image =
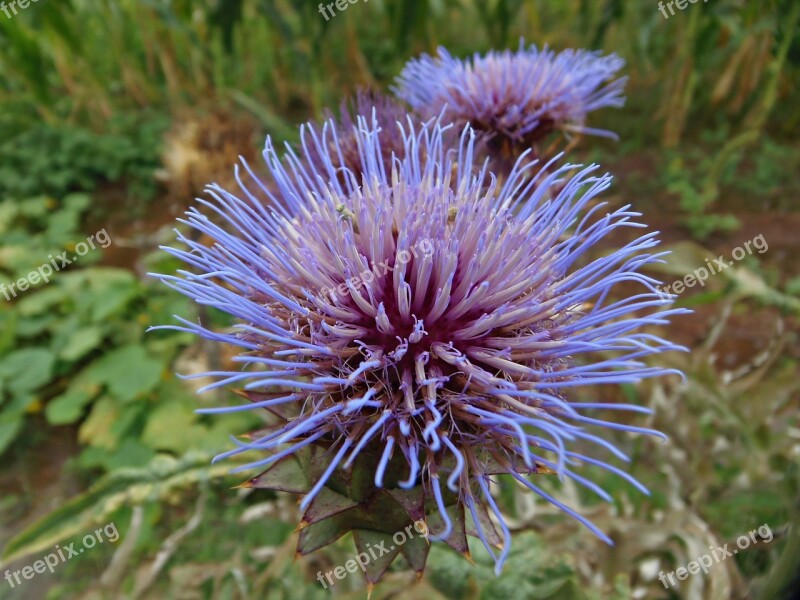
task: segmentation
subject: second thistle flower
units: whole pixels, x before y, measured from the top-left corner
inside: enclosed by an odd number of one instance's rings
[[[439,116],[461,128],[468,123],[484,136],[492,154],[499,154],[508,159],[514,159],[526,149],[534,149],[553,132],[590,134],[615,137],[612,132],[588,127],[586,123],[588,113],[604,107],[620,107],[625,103],[623,94],[626,78],[615,78],[625,62],[614,54],[604,56],[596,52],[569,49],[558,53],[548,49],[526,48],[522,43],[517,51],[492,51],[484,55],[477,54],[465,60],[454,58],[445,48],[440,48],[436,57],[425,55],[408,63],[398,78],[395,92],[423,118]]]

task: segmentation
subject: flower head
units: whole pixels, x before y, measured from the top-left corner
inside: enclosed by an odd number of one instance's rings
[[[404,150],[390,172],[383,168],[380,127],[361,117],[355,134],[364,170],[352,171],[334,151],[339,132],[333,124],[302,132],[304,156],[290,151],[282,160],[268,138],[264,155],[271,177],[270,185],[240,179],[239,195],[214,186],[182,222],[215,242],[211,246],[179,233],[184,249],[166,248],[194,269],[159,277],[195,301],[223,310],[238,319],[234,332],[218,332],[184,319],[175,328],[238,347],[241,369],[192,375],[217,378],[208,388],[238,385],[252,403],[213,411],[267,408],[282,417],[277,425],[223,455],[257,454],[243,469],[264,468],[315,444],[327,449],[307,488],[301,485],[305,525],[320,520],[316,501],[332,485],[340,502],[346,486],[334,482],[364,455],[374,456],[367,485],[337,510],[361,510],[354,504],[386,500],[380,492],[419,489],[437,515],[427,517],[433,537],[466,551],[464,513],[472,517],[475,532],[501,567],[510,547],[510,535],[490,490],[490,476],[505,473],[582,522],[607,541],[606,535],[530,480],[529,474],[557,472],[609,499],[601,488],[578,474],[578,464],[596,465],[644,488],[623,471],[604,460],[603,453],[626,457],[598,434],[607,429],[649,433],[657,432],[601,418],[603,409],[645,411],[641,406],[576,403],[570,391],[577,386],[631,382],[672,372],[642,363],[644,357],[679,348],[640,329],[665,322],[678,309],[666,309],[654,286],[659,283],[639,270],[660,259],[653,231],[599,258],[592,248],[621,227],[642,227],[628,206],[610,212],[596,197],[611,184],[609,175],[595,175],[596,167],[562,167],[538,180],[532,163],[520,164],[501,185],[473,166],[474,132],[468,126],[453,147],[439,122],[400,129]],[[640,287],[639,293],[614,300],[613,288],[622,281]],[[580,440],[597,445],[599,456],[579,454],[572,443]],[[326,159],[317,171],[309,169],[311,151]],[[357,518],[372,519],[364,529],[382,528],[366,510]],[[497,515],[501,537],[485,514],[487,509]],[[403,502],[410,515],[416,512],[409,495]],[[503,539],[500,554],[492,547]]]
[[[310,125],[319,137],[324,123],[335,121],[336,136],[329,140],[330,147],[321,153],[312,146],[307,149],[315,169],[322,171],[332,155],[336,162],[352,172],[359,173],[363,170],[361,149],[357,123],[358,115],[366,115],[380,130],[380,139],[381,159],[386,172],[391,171],[392,156],[402,157],[404,150],[404,139],[396,123],[404,123],[407,119],[408,111],[400,102],[390,96],[371,90],[360,90],[353,99],[342,99],[338,118],[330,111],[326,111],[323,125]]]
[[[492,51],[485,55],[475,54],[471,59],[460,60],[453,57],[442,47],[435,58],[425,54],[407,64],[397,81],[396,93],[425,118],[442,114],[459,128],[468,123],[488,137],[495,150],[530,147],[555,130],[616,137],[610,132],[586,127],[585,123],[588,112],[608,106],[621,107],[624,102],[623,89],[627,78],[613,79],[625,62],[614,54],[603,56],[596,52],[569,49],[558,53],[548,49],[527,48],[521,43],[518,51]]]

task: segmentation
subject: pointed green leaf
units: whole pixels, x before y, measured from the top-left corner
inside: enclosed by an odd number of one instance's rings
[[[402,506],[412,521],[419,521],[424,519],[424,493],[421,485],[407,490],[400,488],[385,490],[385,492],[393,498],[396,502]]]
[[[490,518],[486,507],[481,503],[475,501],[475,511],[478,517],[479,522],[486,540],[492,545],[496,547],[502,547],[502,540]],[[470,511],[467,521],[466,533],[474,537],[479,537]]]
[[[405,542],[401,547],[401,551],[411,567],[415,572],[421,574],[424,570],[430,548],[430,542],[420,535],[413,527],[410,531],[412,537]]]
[[[357,529],[353,532],[356,548],[359,554],[365,553],[371,559],[366,565],[365,578],[370,583],[377,583],[400,552],[401,547],[395,544],[391,534],[372,530]]]
[[[249,487],[263,489],[268,489],[300,494],[308,492],[310,488],[306,476],[303,471],[299,462],[292,454],[278,461],[266,471],[250,480],[244,487]]]
[[[348,521],[345,515],[338,515],[306,527],[300,531],[299,539],[297,549],[298,553],[305,555],[315,551],[335,541],[349,531]]]
[[[303,522],[309,525],[331,517],[358,506],[357,502],[333,491],[325,486],[314,498],[303,516]]]

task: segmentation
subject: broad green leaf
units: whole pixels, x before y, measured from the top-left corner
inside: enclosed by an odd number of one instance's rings
[[[116,452],[107,456],[104,464],[109,473],[113,473],[122,469],[135,468],[141,468],[154,459],[157,455],[153,449],[147,447],[135,439],[128,438],[123,440]]]
[[[24,202],[20,203],[20,207],[19,212],[23,215],[30,217],[42,217],[46,215],[51,207],[51,200],[45,196],[38,196],[31,198],[27,198]]]
[[[93,394],[86,388],[76,386],[72,386],[65,393],[51,400],[46,406],[45,413],[48,422],[53,425],[60,425],[73,423],[79,420],[83,413],[85,406],[91,401],[95,394]]]
[[[152,449],[145,446],[135,439],[129,437],[122,440],[117,448],[113,450],[92,446],[86,448],[78,457],[77,465],[84,469],[100,469],[105,472],[111,473],[123,468],[138,468],[149,463],[157,455]]]
[[[142,442],[148,446],[156,449],[180,452],[199,447],[207,434],[207,429],[197,423],[197,416],[191,407],[184,403],[175,401],[168,401],[155,408],[149,415],[147,424],[141,437]]]
[[[59,282],[73,294],[80,294],[81,300],[79,307],[83,313],[91,316],[96,320],[102,320],[107,316],[116,312],[141,290],[141,284],[134,274],[127,270],[115,268],[95,266],[61,274]]]
[[[65,209],[75,212],[82,213],[91,205],[91,195],[84,193],[73,193],[65,196],[63,202]]]
[[[42,334],[46,333],[56,325],[59,319],[55,314],[44,314],[34,317],[28,317],[20,320],[18,324],[16,333],[19,338],[33,338]]]
[[[4,355],[7,351],[15,346],[15,340],[20,322],[19,314],[14,310],[0,310],[0,356]],[[3,377],[0,377],[1,382]]]
[[[0,203],[0,234],[6,234],[11,228],[13,219],[16,215],[19,209],[16,205],[8,201]]]
[[[117,445],[117,438],[112,432],[111,428],[119,416],[120,409],[119,404],[109,397],[104,397],[93,403],[92,409],[88,417],[80,427],[78,438],[80,442],[108,449],[114,449]]]
[[[121,313],[127,304],[140,293],[141,283],[127,270],[96,267],[85,270],[84,275],[91,293],[87,298],[86,308],[94,321],[100,323],[104,322],[108,317]]]
[[[106,385],[110,392],[121,401],[129,401],[144,393],[151,391],[158,383],[164,367],[161,362],[152,358],[142,346],[134,345],[128,345],[115,350],[95,361],[85,372],[86,377],[96,383]]]
[[[4,405],[0,402],[0,455],[8,448],[20,432],[24,422],[25,416],[25,411],[36,399],[32,394],[21,394],[12,398],[12,400]],[[2,398],[2,386],[0,386],[0,398]]]
[[[120,409],[118,415],[109,428],[109,434],[120,441],[128,432],[131,427],[135,424],[142,414],[147,412],[150,407],[148,403],[142,402],[136,402],[123,405]],[[136,438],[140,437],[137,433]]]
[[[75,361],[79,359],[87,353],[99,346],[103,339],[104,335],[104,329],[99,326],[90,326],[72,332],[68,337],[64,345],[59,352],[59,358],[69,361]]]
[[[16,418],[6,420],[0,417],[0,456],[7,449],[14,440],[20,431],[24,421],[23,416],[20,415]]]
[[[0,377],[5,380],[8,388],[14,395],[35,390],[49,381],[52,375],[55,357],[49,350],[38,348],[28,348],[11,353],[0,362]]]
[[[47,311],[52,311],[55,306],[71,296],[66,289],[59,285],[52,285],[33,293],[28,294],[21,299],[16,306],[22,316],[28,317],[41,314]]]

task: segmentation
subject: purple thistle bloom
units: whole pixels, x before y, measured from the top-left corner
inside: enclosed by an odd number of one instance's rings
[[[585,127],[586,116],[591,111],[608,106],[621,107],[624,103],[623,89],[627,78],[613,79],[624,64],[623,60],[614,54],[603,56],[598,52],[570,49],[557,53],[546,48],[539,50],[533,45],[526,49],[522,41],[518,51],[492,51],[485,55],[475,54],[471,59],[461,60],[453,57],[442,47],[435,58],[426,54],[408,63],[397,80],[396,94],[425,119],[443,114],[460,129],[468,122],[477,130],[485,133],[493,150],[511,154],[513,149],[531,147],[554,130],[590,134],[616,138],[612,132]]]
[[[681,348],[640,329],[665,323],[682,309],[670,309],[642,268],[661,260],[653,231],[604,256],[591,259],[591,249],[619,227],[644,228],[628,205],[610,212],[596,197],[610,185],[610,175],[595,175],[596,167],[567,166],[531,176],[532,163],[519,162],[502,185],[473,164],[474,132],[468,126],[453,147],[439,122],[400,125],[404,152],[385,170],[379,127],[360,116],[356,136],[363,173],[344,166],[334,124],[302,130],[302,154],[289,150],[282,160],[268,137],[263,155],[272,178],[268,183],[240,178],[238,196],[215,185],[182,222],[214,241],[210,246],[177,233],[186,249],[164,248],[193,269],[158,277],[196,302],[226,311],[238,320],[235,332],[219,333],[177,316],[180,325],[165,326],[238,347],[241,369],[190,375],[217,379],[205,389],[235,384],[263,398],[248,405],[205,410],[213,412],[292,406],[295,410],[282,426],[247,442],[235,440],[237,447],[217,458],[248,452],[267,453],[237,470],[265,467],[311,444],[327,442],[329,463],[300,505],[305,510],[337,469],[347,469],[366,448],[378,449],[374,485],[381,488],[392,456],[406,466],[400,488],[420,485],[438,508],[441,526],[432,538],[446,540],[455,530],[443,498],[449,494],[473,517],[475,529],[500,570],[510,548],[510,535],[489,488],[491,475],[508,474],[535,493],[564,510],[610,544],[604,533],[528,479],[528,474],[556,472],[610,500],[608,494],[576,471],[581,463],[598,466],[647,491],[628,474],[602,459],[577,453],[571,444],[583,440],[625,461],[628,457],[597,434],[605,429],[660,435],[655,431],[592,416],[599,409],[648,412],[640,406],[570,402],[571,387],[627,383],[676,372],[646,365],[642,358]],[[496,555],[483,515],[488,507],[496,516],[505,540]],[[611,288],[621,282],[638,285],[640,293],[612,301]],[[309,168],[311,153],[327,159],[317,172]]]
[[[380,130],[381,159],[388,174],[391,169],[392,155],[402,157],[404,150],[404,139],[396,124],[405,121],[408,111],[398,100],[376,91],[368,90],[360,90],[353,99],[341,101],[338,122],[332,111],[325,111],[325,122],[336,121],[335,127],[337,137],[329,143],[337,145],[328,148],[327,152],[319,153],[313,147],[309,148],[311,159],[315,169],[321,172],[325,171],[325,163],[330,160],[330,154],[340,159],[342,165],[352,172],[359,173],[363,171],[359,146],[359,138],[357,122],[357,115],[368,115],[371,122],[375,123]],[[318,125],[312,125],[316,135],[320,137],[322,127]]]

